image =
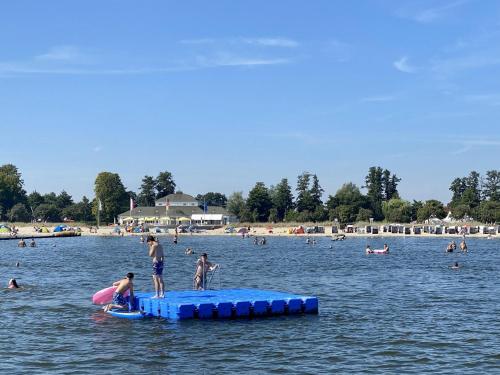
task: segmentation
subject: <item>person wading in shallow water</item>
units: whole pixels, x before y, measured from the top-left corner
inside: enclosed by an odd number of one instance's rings
[[[206,282],[206,278],[207,272],[215,269],[220,265],[214,264],[208,261],[208,256],[204,252],[198,260],[196,265],[196,269],[194,279],[194,290],[204,290]]]
[[[163,248],[154,237],[150,235],[147,238],[147,243],[149,246],[149,255],[152,259],[153,276],[152,274],[156,295],[154,298],[164,298],[164,284],[163,277],[164,259],[164,255]]]

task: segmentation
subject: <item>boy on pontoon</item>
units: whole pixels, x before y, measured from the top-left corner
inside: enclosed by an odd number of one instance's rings
[[[219,264],[214,264],[208,261],[208,257],[206,253],[203,253],[196,263],[196,269],[194,277],[194,290],[204,290],[206,281],[206,276],[208,271],[212,271],[219,267]]]
[[[152,274],[156,295],[152,298],[164,298],[164,283],[163,278],[164,258],[164,254],[163,247],[159,243],[153,236],[149,235],[147,238],[147,243],[149,246],[149,255],[152,259],[153,276]]]
[[[134,273],[128,273],[124,279],[114,282],[112,286],[118,286],[113,294],[112,301],[111,303],[105,306],[104,311],[106,312],[112,309],[128,309],[128,304],[123,294],[128,290],[130,290],[129,300],[132,301],[134,300],[133,283],[132,281],[134,277]]]

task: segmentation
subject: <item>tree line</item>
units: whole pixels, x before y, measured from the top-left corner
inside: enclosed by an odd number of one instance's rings
[[[376,166],[369,168],[362,187],[350,182],[345,183],[323,202],[324,191],[316,174],[304,171],[297,178],[294,190],[286,177],[268,187],[262,182],[257,182],[245,198],[242,192],[234,192],[228,197],[218,191],[196,194],[201,209],[210,206],[224,207],[243,222],[311,222],[336,221],[342,224],[358,222],[366,222],[370,220],[406,223],[414,221],[422,222],[432,217],[442,219],[450,212],[455,219],[472,218],[487,223],[500,222],[500,171],[495,170],[487,171],[484,177],[474,170],[467,176],[454,179],[451,183],[452,200],[447,204],[433,199],[425,201],[408,201],[401,198],[397,188],[402,179],[388,170]],[[167,171],[160,172],[156,177],[145,175],[138,192],[127,190],[117,173],[102,172],[97,175],[94,185],[95,197],[91,200],[84,196],[80,202],[75,202],[67,192],[41,194],[36,191],[27,194],[21,174],[13,164],[0,165],[0,220],[19,221],[36,220],[58,222],[66,218],[81,222],[95,222],[98,211],[102,222],[113,222],[117,215],[128,210],[131,197],[138,206],[154,206],[156,199],[179,191],[171,173]]]

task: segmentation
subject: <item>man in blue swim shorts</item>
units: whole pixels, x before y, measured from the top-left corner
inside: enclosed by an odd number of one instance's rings
[[[149,246],[149,255],[152,259],[153,276],[152,274],[156,295],[152,298],[164,298],[164,283],[162,275],[164,266],[164,254],[162,246],[158,242],[154,237],[150,235],[147,239],[147,242]]]
[[[125,278],[112,284],[117,287],[113,294],[112,298],[112,302],[106,306],[105,305],[104,311],[106,312],[112,309],[128,309],[128,304],[123,294],[128,290],[130,291],[130,301],[134,301],[133,283],[132,281],[134,277],[134,273],[128,273]]]

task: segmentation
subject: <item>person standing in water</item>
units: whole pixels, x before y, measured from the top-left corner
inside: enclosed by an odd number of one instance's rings
[[[465,238],[460,244],[460,250],[464,252],[467,252],[468,251],[467,244],[466,245]]]
[[[153,236],[149,235],[147,238],[147,243],[149,246],[149,255],[152,259],[153,276],[153,281],[155,289],[156,296],[152,298],[164,298],[164,283],[163,279],[164,257],[164,253],[163,248]]]
[[[32,247],[36,247],[36,243],[33,237],[32,239],[29,246]]]
[[[18,243],[18,247],[26,247],[26,243],[22,237],[21,239]]]
[[[217,264],[213,264],[208,261],[208,257],[206,253],[202,253],[196,264],[196,269],[194,277],[194,290],[204,290],[206,285],[206,276],[208,271],[212,271],[219,266]]]

